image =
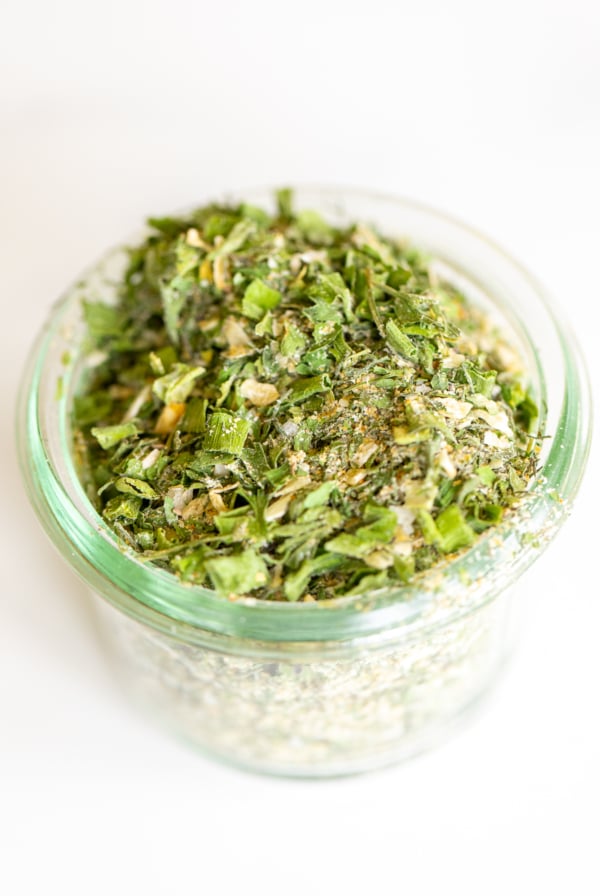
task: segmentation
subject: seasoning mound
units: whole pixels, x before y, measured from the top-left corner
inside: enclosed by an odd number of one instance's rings
[[[150,219],[151,235],[133,250],[114,307],[88,300],[84,304],[91,370],[73,410],[75,456],[90,498],[120,539],[142,557],[190,582],[207,585],[230,599],[244,595],[273,600],[306,601],[345,596],[404,583],[475,541],[520,499],[536,469],[536,441],[529,434],[538,410],[522,383],[519,359],[486,316],[437,273],[435,264],[413,248],[381,235],[362,222],[336,229],[312,210],[293,211],[291,191],[281,190],[274,217],[254,206],[207,206],[180,218]]]

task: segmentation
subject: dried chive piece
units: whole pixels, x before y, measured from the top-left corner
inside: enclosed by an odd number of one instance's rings
[[[200,398],[193,398],[187,405],[181,421],[180,428],[182,432],[189,433],[203,433],[206,428],[206,414],[208,406],[208,399]]]
[[[191,367],[185,364],[176,363],[169,372],[155,380],[153,384],[153,392],[166,404],[180,403],[185,402],[194,388],[195,380],[207,371],[201,366]]]
[[[445,553],[451,553],[456,551],[465,546],[472,544],[475,538],[475,534],[471,526],[467,524],[459,507],[452,505],[443,510],[437,517],[435,523],[439,537],[439,542],[441,550]]]
[[[117,491],[143,498],[152,499],[157,498],[157,492],[146,481],[127,476],[117,478],[114,484]]]
[[[535,472],[538,441],[529,435],[538,410],[524,383],[513,350],[454,286],[433,275],[429,260],[411,248],[387,238],[358,222],[337,228],[311,209],[294,210],[292,192],[280,190],[275,216],[247,204],[206,206],[182,218],[151,219],[152,235],[133,251],[114,306],[84,302],[88,346],[100,359],[72,410],[75,446],[86,488],[106,520],[129,547],[189,582],[206,585],[229,598],[247,594],[269,600],[317,600],[401,586],[467,546],[511,512]]]
[[[119,337],[123,331],[125,323],[125,316],[120,308],[98,302],[84,301],[83,306],[84,317],[88,330],[89,337],[100,345],[106,340]]]
[[[294,602],[298,600],[306,591],[310,581],[315,577],[334,570],[339,566],[341,562],[340,558],[325,554],[310,560],[306,560],[295,570],[288,574],[285,581],[284,588],[285,597],[290,601]]]
[[[405,335],[397,324],[392,320],[387,320],[385,327],[385,332],[389,343],[394,350],[407,359],[414,361],[418,360],[419,354],[418,348],[414,345],[409,336]]]
[[[331,385],[331,380],[324,373],[322,375],[299,379],[292,384],[288,397],[288,401],[292,403],[297,403],[305,401],[306,399],[319,393],[328,391]]]
[[[98,442],[103,449],[107,450],[113,447],[123,440],[128,438],[137,434],[137,426],[132,422],[118,424],[99,427],[92,427],[91,434]]]
[[[277,290],[271,288],[262,281],[255,278],[249,285],[245,291],[242,304],[242,310],[244,314],[252,319],[257,320],[262,319],[267,312],[275,308],[280,303],[282,296]]]
[[[248,420],[235,416],[225,411],[215,411],[209,419],[203,445],[206,451],[227,453],[236,455],[240,454],[244,446],[251,425]]]
[[[293,191],[289,188],[281,188],[276,193],[276,198],[278,210],[278,214],[280,218],[288,220],[292,219],[293,215]]]
[[[339,484],[334,480],[324,482],[308,494],[304,499],[302,503],[303,510],[321,506],[327,504],[333,492],[339,490]]]

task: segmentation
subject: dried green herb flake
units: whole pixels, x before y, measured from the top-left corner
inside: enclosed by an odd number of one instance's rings
[[[266,565],[258,553],[249,549],[237,554],[211,558],[203,564],[214,588],[223,595],[242,595],[263,587],[268,583],[268,573]]]
[[[226,411],[214,411],[209,419],[203,445],[205,450],[211,452],[223,452],[236,455],[240,454],[243,448],[250,429],[250,424],[248,420],[236,416]]]

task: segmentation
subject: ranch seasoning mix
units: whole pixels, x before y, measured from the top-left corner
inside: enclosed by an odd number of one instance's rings
[[[75,455],[89,496],[118,537],[144,561],[164,567],[185,581],[210,587],[229,600],[246,595],[272,601],[318,601],[406,583],[465,548],[512,509],[536,471],[537,443],[529,434],[538,410],[522,383],[519,360],[483,312],[468,304],[461,292],[440,277],[427,257],[360,222],[336,229],[314,211],[294,208],[291,191],[281,190],[275,216],[249,205],[203,207],[181,218],[151,219],[148,239],[130,251],[130,262],[113,307],[87,300],[85,311],[93,370],[74,407]]]

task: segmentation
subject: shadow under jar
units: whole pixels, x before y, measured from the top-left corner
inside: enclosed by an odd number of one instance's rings
[[[119,542],[89,502],[74,466],[70,422],[72,402],[86,376],[82,297],[114,303],[118,281],[128,260],[125,249],[112,251],[57,303],[31,357],[21,390],[18,432],[21,462],[29,496],[44,527],[63,556],[93,592],[105,644],[126,689],[180,736],[207,752],[244,767],[272,774],[319,776],[359,772],[410,756],[444,739],[490,687],[507,654],[520,577],[550,541],[570,511],[583,472],[590,439],[590,397],[583,365],[568,330],[557,318],[540,286],[518,265],[478,233],[434,211],[403,200],[345,189],[297,188],[297,207],[316,209],[335,225],[364,220],[386,235],[406,239],[435,258],[448,279],[495,320],[523,358],[533,395],[542,409],[538,426],[544,438],[539,471],[522,502],[497,526],[480,535],[472,547],[408,585],[329,601],[292,604],[244,598],[230,602],[207,588],[186,584],[165,570],[145,564]],[[247,191],[242,199],[267,208],[272,205],[272,190]]]

